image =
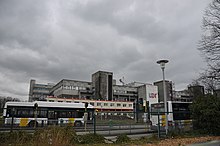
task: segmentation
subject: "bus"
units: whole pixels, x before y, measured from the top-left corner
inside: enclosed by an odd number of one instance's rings
[[[9,125],[12,124],[12,118],[13,120],[13,124],[19,126],[23,127],[28,126],[33,127],[33,126],[63,124],[70,124],[74,126],[81,126],[85,123],[83,121],[92,120],[93,117],[94,107],[91,105],[89,103],[87,108],[85,108],[85,104],[87,103],[70,103],[50,102],[40,101],[36,101],[34,102],[6,102],[4,109],[3,114],[5,125]]]
[[[171,126],[182,124],[188,124],[192,121],[190,112],[189,107],[192,103],[193,102],[189,102],[171,101],[167,101],[167,107],[168,115],[167,113],[168,119],[168,125]],[[165,116],[164,103],[153,103],[155,104],[151,104],[150,107],[151,111],[150,112],[150,119],[152,126],[157,126],[158,124],[158,118],[160,121],[160,125],[161,123],[164,128],[165,124]]]

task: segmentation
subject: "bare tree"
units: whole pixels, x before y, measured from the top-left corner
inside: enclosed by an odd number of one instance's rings
[[[199,43],[199,49],[203,54],[208,64],[208,69],[201,75],[200,79],[201,81],[209,83],[213,85],[218,86],[220,79],[220,0],[213,0],[205,11],[205,14],[203,18],[203,26],[202,24],[203,32],[202,37]],[[215,87],[211,87],[210,85],[210,88],[217,88]]]

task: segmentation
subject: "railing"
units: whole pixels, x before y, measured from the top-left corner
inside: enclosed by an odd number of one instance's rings
[[[158,137],[159,137],[163,136],[165,129],[163,121],[160,118],[161,114],[160,112],[157,116],[155,113],[131,112],[119,112],[115,113],[111,112],[97,112],[99,113],[94,113],[90,120],[86,121],[82,121],[81,124],[76,125],[74,121],[68,120],[49,119],[45,120],[41,120],[40,118],[36,117],[36,121],[35,119],[31,124],[29,123],[24,126],[19,122],[18,123],[18,118],[14,117],[9,118],[7,124],[5,124],[5,120],[1,115],[0,122],[0,131],[27,130],[33,130],[50,126],[66,126],[68,125],[73,127],[79,134],[92,133],[96,133],[104,135],[116,135],[120,133],[130,134],[139,133],[143,133],[158,132]],[[168,131],[171,132],[181,133],[187,131],[193,130],[192,121],[176,121],[174,122],[170,122],[168,123],[169,127]],[[151,122],[149,122],[148,115],[149,115],[152,114],[159,117],[158,123],[154,126],[151,126]]]

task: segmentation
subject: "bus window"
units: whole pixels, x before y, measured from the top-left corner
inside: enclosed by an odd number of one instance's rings
[[[54,113],[54,111],[48,111],[48,118],[50,119],[54,119],[55,118]]]
[[[76,118],[82,118],[84,116],[84,112],[83,111],[79,111],[77,112],[76,113]]]
[[[41,110],[40,112],[39,110],[38,117],[41,118],[47,118],[47,111],[43,110]]]
[[[73,112],[69,111],[65,114],[67,114],[67,118],[72,118],[72,113]]]
[[[76,117],[76,112],[74,111],[72,111],[72,117]]]
[[[67,112],[63,111],[61,111],[57,114],[59,114],[58,117],[61,118],[66,118],[67,116]]]
[[[11,111],[12,113],[12,109],[7,109],[6,115],[7,117],[11,117],[12,115]]]
[[[24,117],[25,118],[33,116],[34,115],[30,115],[30,110],[26,109],[18,109],[17,112],[18,113],[14,116],[19,117]]]

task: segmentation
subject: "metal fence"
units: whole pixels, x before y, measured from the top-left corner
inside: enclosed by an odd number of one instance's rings
[[[100,112],[93,113],[93,114],[90,120],[85,120],[83,124],[77,125],[73,121],[69,120],[60,120],[56,119],[52,120],[40,120],[37,115],[35,121],[23,127],[21,123],[18,123],[18,117],[12,117],[7,119],[8,121],[1,115],[0,122],[0,131],[27,130],[33,130],[46,127],[53,125],[60,126],[64,126],[68,125],[74,128],[78,134],[95,133],[104,135],[108,135],[129,134],[135,134],[154,133],[154,132],[158,134],[158,137],[162,137],[164,134],[165,128],[164,130],[165,124],[163,118],[160,116],[165,113],[137,112],[117,112],[119,111],[109,112],[104,111]],[[176,120],[178,121],[173,121],[168,123],[169,127],[169,132],[175,132],[180,133],[192,130],[192,121],[188,120],[186,121],[180,120]],[[154,125],[152,125],[152,116],[158,117],[158,122]]]

